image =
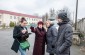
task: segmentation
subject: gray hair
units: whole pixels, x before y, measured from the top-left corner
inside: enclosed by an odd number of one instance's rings
[[[48,22],[50,24],[54,24],[54,22],[49,20],[45,21]]]

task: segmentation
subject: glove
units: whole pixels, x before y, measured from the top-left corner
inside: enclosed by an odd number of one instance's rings
[[[30,29],[34,29],[35,28],[31,26]]]
[[[22,35],[21,40],[26,40],[26,39],[25,35]]]

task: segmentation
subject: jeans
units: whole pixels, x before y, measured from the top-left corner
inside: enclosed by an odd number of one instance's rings
[[[19,45],[19,50],[21,54],[22,55],[26,55],[26,50],[23,50]]]

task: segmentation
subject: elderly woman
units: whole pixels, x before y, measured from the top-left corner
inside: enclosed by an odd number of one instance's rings
[[[45,48],[46,36],[46,32],[44,28],[43,27],[43,22],[41,21],[38,22],[38,27],[37,28],[31,27],[30,27],[32,32],[35,33],[35,41],[34,46],[33,55],[44,55],[45,53]]]
[[[57,38],[57,29],[54,25],[49,19],[46,23],[47,29],[48,27],[46,36],[47,40],[47,51],[49,54],[50,55],[54,55],[55,51],[54,46],[55,48],[55,43],[57,42],[55,42]]]

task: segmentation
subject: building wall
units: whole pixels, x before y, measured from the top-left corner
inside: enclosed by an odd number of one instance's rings
[[[25,16],[18,16],[7,14],[0,14],[0,25],[5,24],[7,26],[9,26],[10,22],[13,22],[17,24],[18,22],[19,24],[20,19]],[[26,21],[27,20],[29,26],[31,23],[37,24],[38,21],[42,21],[42,19],[41,18],[37,18],[25,17]]]
[[[18,20],[17,16],[12,15],[8,14],[2,14],[2,24],[6,24],[4,25],[9,26],[10,22],[12,22],[17,23],[18,21]]]
[[[82,19],[78,22],[77,29],[82,32],[85,33],[85,18]]]
[[[0,14],[0,25],[2,25],[2,14]]]

